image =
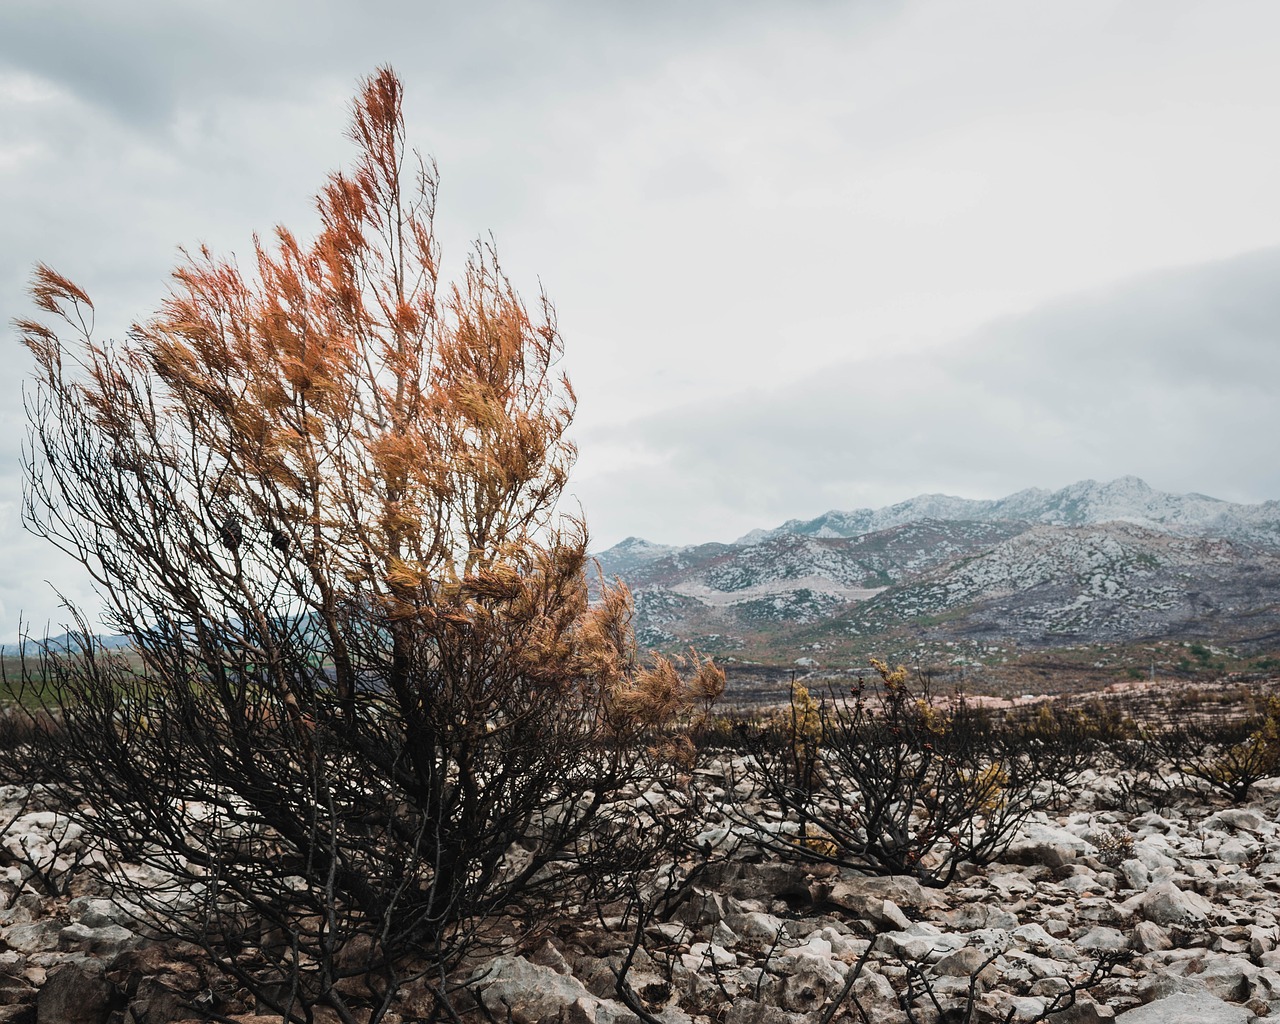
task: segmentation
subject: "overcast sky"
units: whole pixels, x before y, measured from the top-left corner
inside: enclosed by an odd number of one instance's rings
[[[440,165],[439,223],[449,270],[458,268],[471,238],[492,232],[507,269],[528,300],[543,286],[557,306],[580,408],[575,433],[582,452],[573,486],[600,549],[632,534],[668,544],[719,540],[831,509],[883,505],[932,490],[979,498],[1133,473],[1159,488],[1253,502],[1280,497],[1280,60],[1280,3],[1192,0],[935,0],[436,3],[432,0],[220,0],[5,0],[0,6],[0,319],[32,314],[23,289],[37,259],[80,282],[97,302],[100,334],[111,336],[155,308],[180,245],[247,253],[252,233],[283,222],[303,234],[315,228],[310,195],[352,152],[343,134],[358,78],[389,62],[405,80],[410,140]],[[80,576],[20,529],[21,384],[28,362],[10,332],[0,383],[0,641],[13,636],[21,612],[37,632],[60,619],[52,586],[93,607]]]

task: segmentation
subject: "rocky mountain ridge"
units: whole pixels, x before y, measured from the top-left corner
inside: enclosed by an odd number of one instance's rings
[[[753,531],[738,540],[738,544],[752,544],[783,533],[823,537],[853,537],[924,519],[963,520],[986,522],[1017,521],[1062,526],[1078,526],[1110,522],[1128,522],[1167,532],[1195,536],[1212,536],[1273,545],[1280,544],[1280,500],[1249,505],[1229,502],[1195,493],[1180,495],[1154,490],[1136,476],[1125,476],[1103,483],[1087,479],[1055,491],[1032,487],[998,500],[974,500],[938,494],[923,495],[880,509],[834,510],[811,520],[791,520],[774,529]]]
[[[1142,642],[1159,639],[1228,641],[1257,652],[1280,644],[1280,501],[1242,506],[1201,495],[1172,495],[1153,490],[1135,477],[1100,484],[1088,480],[1054,492],[1032,489],[991,502],[927,495],[884,509],[834,513],[749,534],[736,543],[671,548],[632,538],[598,556],[604,574],[625,580],[637,597],[637,635],[644,646],[673,649],[690,644],[722,654],[784,662],[815,656],[826,660],[863,650],[892,650],[909,636],[936,646],[1052,647],[1070,644]]]

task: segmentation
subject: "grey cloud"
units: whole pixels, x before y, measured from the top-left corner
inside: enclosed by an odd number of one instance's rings
[[[1280,464],[1275,459],[1280,413],[1273,396],[1280,373],[1280,247],[1218,263],[1156,274],[1103,291],[1073,298],[994,324],[946,351],[884,357],[831,368],[797,386],[664,413],[619,430],[647,452],[639,467],[601,473],[586,483],[584,500],[606,530],[623,512],[611,495],[673,492],[686,499],[676,507],[648,512],[654,540],[721,540],[789,518],[937,490],[973,496],[998,496],[1031,485],[1060,486],[1080,478],[1138,474],[1164,489],[1203,492],[1237,500],[1258,501],[1280,496]],[[693,522],[701,524],[703,536],[688,536]]]
[[[698,38],[752,21],[752,12],[767,9],[768,4],[721,1],[691,5],[669,0],[641,5],[621,2],[531,4],[506,0],[475,7],[411,0],[378,0],[357,6],[338,0],[230,0],[217,4],[123,0],[107,4],[68,0],[11,0],[0,14],[0,63],[55,81],[86,102],[110,111],[122,121],[142,127],[162,127],[179,107],[208,97],[253,96],[282,92],[302,96],[328,82],[345,90],[352,78],[388,61],[432,85],[439,105],[466,107],[503,98],[520,104],[534,95],[582,90],[652,64],[673,48],[686,48]]]

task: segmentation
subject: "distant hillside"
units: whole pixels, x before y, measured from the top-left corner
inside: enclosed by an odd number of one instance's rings
[[[25,642],[26,652],[29,656],[35,656],[42,648],[57,653],[67,653],[82,650],[82,645],[80,636],[65,632],[56,636],[45,639],[32,636]],[[129,646],[129,642],[123,637],[98,634],[93,641],[103,648],[117,649]],[[0,657],[17,657],[23,650],[23,643],[0,644]]]
[[[1086,480],[1055,491],[1031,488],[997,500],[976,500],[940,495],[923,495],[883,509],[862,509],[848,512],[832,511],[811,521],[792,520],[773,530],[756,530],[737,541],[741,544],[752,544],[781,533],[821,537],[854,537],[925,519],[966,520],[985,522],[1015,521],[1067,526],[1123,521],[1183,535],[1220,537],[1280,546],[1280,500],[1254,505],[1235,504],[1199,494],[1176,495],[1154,490],[1138,477],[1128,476],[1104,483]]]
[[[1216,639],[1256,652],[1280,647],[1280,502],[1241,506],[1201,495],[1172,495],[1155,491],[1135,477],[1104,483],[1085,481],[1055,492],[1031,489],[998,500],[977,501],[938,495],[923,496],[884,509],[838,512],[751,533],[736,543],[669,548],[632,538],[598,556],[605,573],[623,578],[637,595],[637,636],[642,645],[672,650],[693,644],[706,651],[781,664],[801,658],[830,661],[926,646],[930,656],[963,662],[967,651],[1019,650],[1077,645]]]

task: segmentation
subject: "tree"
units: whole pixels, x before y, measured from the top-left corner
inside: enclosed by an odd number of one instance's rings
[[[476,245],[459,284],[443,285],[433,227],[437,172],[405,149],[401,81],[383,68],[362,84],[349,133],[359,152],[353,171],[333,174],[317,198],[322,230],[309,245],[281,226],[270,243],[255,238],[253,274],[202,249],[176,269],[170,298],[121,345],[93,340],[91,299],[69,279],[41,264],[32,291],[37,306],[63,323],[17,322],[38,369],[28,397],[27,525],[89,567],[115,630],[131,640],[134,659],[97,648],[82,623],[82,651],[46,655],[39,672],[60,701],[62,728],[39,746],[40,769],[92,832],[130,862],[154,869],[130,894],[165,929],[202,942],[264,1002],[291,1020],[309,1020],[315,1004],[330,1004],[348,1021],[360,1005],[380,1017],[408,975],[442,978],[497,913],[537,913],[566,892],[597,886],[650,854],[613,822],[617,796],[646,769],[632,735],[719,693],[724,677],[708,662],[681,678],[668,663],[637,669],[626,590],[606,584],[597,603],[588,602],[586,527],[556,511],[575,452],[565,435],[575,409],[553,311],[545,296],[531,315],[504,275],[491,246]]]

